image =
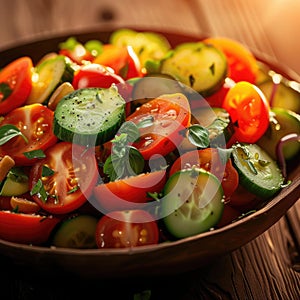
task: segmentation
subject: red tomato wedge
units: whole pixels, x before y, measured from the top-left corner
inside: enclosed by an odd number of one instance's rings
[[[98,248],[126,248],[149,245],[158,243],[159,239],[159,230],[157,224],[148,212],[141,210],[127,210],[125,211],[114,211],[102,217],[99,221],[96,228],[96,241]]]
[[[12,62],[3,68],[0,72],[0,115],[3,115],[20,106],[24,104],[31,91],[32,87],[32,82],[31,80],[33,64],[31,58],[27,57],[21,57]]]
[[[15,137],[4,144],[0,148],[0,156],[9,155],[15,160],[16,165],[23,166],[28,165],[32,165],[39,159],[30,159],[25,156],[23,152],[28,152],[40,149],[45,150],[56,143],[57,139],[52,130],[54,112],[40,104],[32,104],[15,109],[5,116],[2,122],[0,123],[0,127],[9,124],[16,126],[29,141],[26,141],[20,136]]]
[[[67,142],[61,142],[56,144],[45,152],[46,158],[37,162],[31,169],[30,176],[30,187],[33,199],[36,202],[46,211],[56,214],[63,214],[68,213],[78,208],[86,202],[87,198],[91,195],[93,187],[95,186],[98,176],[98,170],[94,151],[90,151],[81,146]],[[44,172],[46,166],[51,174],[46,176]],[[43,193],[47,194],[46,200]]]
[[[185,130],[190,124],[191,118],[191,113],[188,99],[183,94],[175,93],[176,94],[163,95],[144,104],[138,108],[135,112],[128,116],[127,121],[131,121],[136,124],[150,117],[153,120],[152,125],[144,128],[140,128],[140,138],[138,142],[134,143],[134,145],[140,152],[143,156],[145,160],[149,160],[153,155],[158,154],[164,156],[176,149],[184,137],[181,130]]]
[[[166,180],[166,170],[154,171],[156,172],[146,173],[114,181],[108,183],[102,184],[97,185],[94,189],[94,195],[96,199],[97,203],[92,203],[95,207],[106,213],[114,210],[131,209],[143,206],[150,198],[147,194],[147,192],[161,192],[165,184]]]
[[[75,72],[73,79],[72,84],[75,90],[83,88],[93,87],[108,88],[113,84],[125,83],[122,77],[116,74],[115,74],[113,70],[107,67],[97,64],[89,64],[87,65],[83,65],[80,69]]]
[[[227,59],[228,65],[228,77],[236,82],[241,81],[247,81],[251,83],[255,83],[258,72],[258,67],[256,59],[252,53],[248,49],[248,48],[239,42],[225,37],[211,37],[204,40],[205,43],[211,44],[221,50],[225,55]]]
[[[235,132],[234,135],[234,139],[240,142],[251,143],[255,143],[266,131],[269,125],[269,115],[270,109],[269,104],[266,98],[259,88],[248,82],[242,81],[235,84],[228,92],[223,102],[223,106],[228,112],[234,125]]]
[[[238,173],[235,168],[234,168],[230,159],[227,161],[225,167],[222,163],[217,149],[213,148],[208,148],[200,150],[195,150],[187,152],[182,155],[175,161],[170,170],[169,175],[170,176],[176,172],[183,169],[189,169],[193,167],[197,167],[202,168],[210,172],[216,176],[221,182],[225,197],[228,198],[232,195],[237,188],[239,183],[239,178]]]
[[[142,76],[141,65],[139,60],[136,54],[130,46],[126,47],[121,47],[111,44],[103,44],[103,51],[93,60],[93,64],[94,63],[110,67],[114,70],[116,74],[120,75],[123,79],[127,80],[131,78],[140,77]]]
[[[60,219],[56,217],[50,216],[44,216],[32,214],[14,213],[10,211],[0,211],[0,238],[11,242],[31,244],[37,245],[46,242],[48,239],[50,234],[56,225],[59,223]]]

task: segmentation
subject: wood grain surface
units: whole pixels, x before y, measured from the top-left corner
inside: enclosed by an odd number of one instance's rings
[[[110,26],[133,26],[203,35],[223,35],[239,40],[256,53],[261,53],[265,58],[280,62],[300,75],[300,42],[297,37],[300,17],[300,0],[254,0],[250,1],[236,0],[166,0],[162,1],[128,0],[88,0],[84,1],[54,0],[0,0],[0,50],[31,40],[42,38],[61,33],[106,28]],[[196,271],[164,278],[153,278],[146,281],[139,279],[125,281],[100,281],[92,280],[84,282],[72,277],[65,278],[63,274],[36,276],[27,269],[14,266],[12,262],[2,257],[0,273],[3,299],[90,299],[94,294],[100,299],[135,299],[134,295],[151,292],[151,299],[273,299],[300,300],[299,246],[300,242],[300,205],[299,200],[280,221],[256,239],[239,249],[218,259],[206,267]]]

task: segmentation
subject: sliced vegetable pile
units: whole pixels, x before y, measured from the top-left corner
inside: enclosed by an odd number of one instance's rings
[[[163,35],[152,32],[139,32],[129,29],[120,29],[112,33],[107,44],[95,39],[82,43],[73,37],[58,45],[57,53],[52,51],[35,64],[29,57],[21,57],[2,68],[0,76],[0,238],[8,241],[27,244],[73,248],[119,248],[149,245],[180,239],[225,226],[256,210],[280,191],[288,182],[285,165],[292,162],[299,155],[300,117],[300,104],[299,84],[278,74],[256,59],[244,45],[227,38],[212,37],[194,42],[188,42],[172,47]]]

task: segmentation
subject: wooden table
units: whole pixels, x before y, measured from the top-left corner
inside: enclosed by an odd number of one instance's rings
[[[34,0],[23,1],[19,0],[0,0],[1,11],[0,24],[0,50],[21,42],[64,32],[104,28],[111,25],[122,26],[134,26],[202,35],[221,35],[231,37],[243,43],[256,53],[263,53],[264,58],[277,60],[300,75],[300,42],[297,35],[300,13],[300,2],[295,0],[254,0],[250,1],[236,0],[166,0],[162,1],[128,0],[102,1]],[[300,205],[299,200],[279,222],[253,241],[228,255],[219,258],[207,267],[185,274],[175,275],[168,278],[157,278],[146,281],[142,280],[107,281],[91,280],[83,282],[63,274],[51,278],[45,271],[45,276],[39,277],[33,275],[25,268],[17,267],[1,256],[1,299],[69,299],[83,297],[88,300],[94,294],[101,299],[148,299],[133,297],[151,291],[151,299],[280,299],[293,300],[300,299],[300,266],[299,261],[300,229]]]

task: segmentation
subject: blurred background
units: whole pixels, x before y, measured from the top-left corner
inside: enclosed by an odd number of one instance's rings
[[[61,33],[92,30],[106,28],[112,26],[130,26],[190,33],[200,35],[221,35],[234,38],[244,43],[252,50],[258,53],[263,52],[265,56],[274,58],[300,74],[300,41],[298,37],[298,29],[300,22],[300,0],[294,0],[165,0],[88,0],[84,1],[78,0],[0,0],[0,50],[28,40],[42,38]]]

